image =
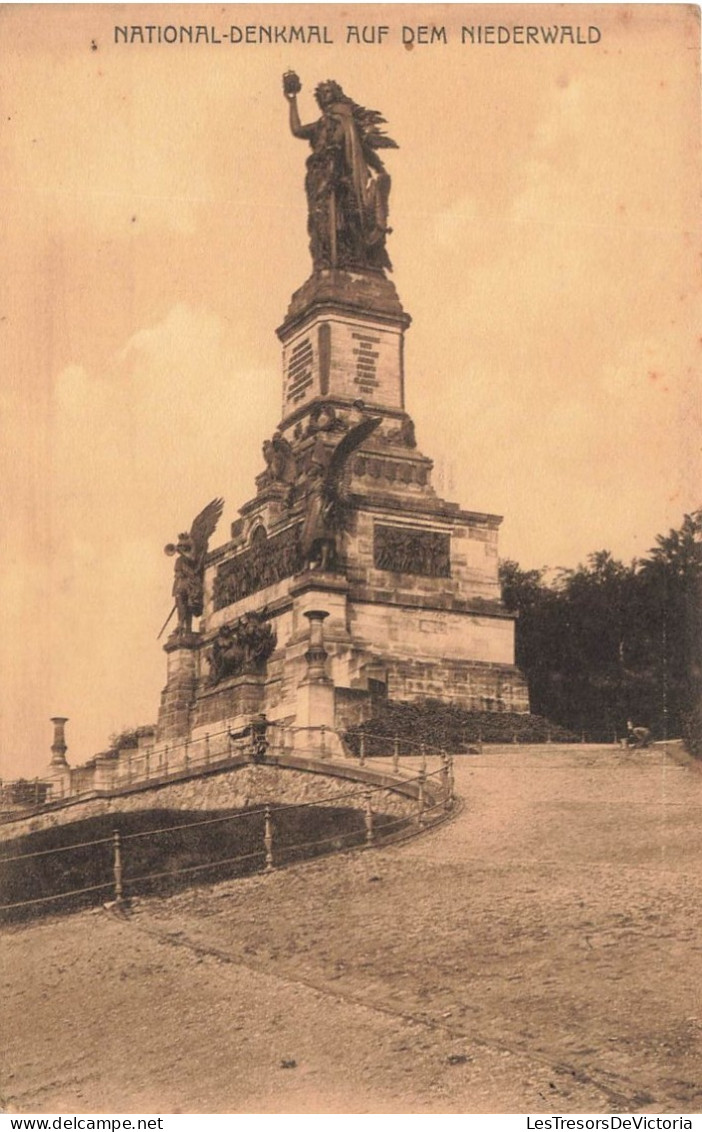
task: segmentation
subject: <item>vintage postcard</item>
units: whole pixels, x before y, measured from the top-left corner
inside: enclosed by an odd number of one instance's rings
[[[702,542],[699,365],[700,17],[694,5],[5,4],[0,10],[4,515],[2,672],[2,976],[10,1032],[0,1072],[0,1108],[15,1113],[142,1113],[145,1129],[177,1113],[675,1113],[681,1130],[700,1107],[699,953],[692,916],[700,860],[698,767],[691,758],[699,670],[693,601]]]

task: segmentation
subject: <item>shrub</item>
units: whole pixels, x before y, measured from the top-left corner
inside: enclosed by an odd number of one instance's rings
[[[536,715],[506,712],[472,712],[441,701],[427,699],[415,702],[388,702],[371,719],[348,730],[344,737],[348,747],[357,755],[360,751],[360,735],[365,735],[364,750],[367,755],[388,755],[392,753],[392,742],[395,737],[399,740],[399,754],[416,753],[423,742],[427,747],[428,754],[433,746],[457,752],[479,741],[498,743],[516,742],[520,743],[575,742],[580,737],[562,727]]]

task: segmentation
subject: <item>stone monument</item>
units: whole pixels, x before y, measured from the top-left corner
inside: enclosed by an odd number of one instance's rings
[[[305,181],[312,274],[293,295],[277,334],[282,345],[282,411],[277,429],[263,444],[263,469],[256,478],[256,494],[241,506],[226,543],[210,551],[207,545],[222,511],[222,500],[214,500],[167,552],[178,556],[174,588],[178,624],[165,645],[169,660],[158,725],[158,740],[196,739],[225,722],[243,726],[261,715],[310,747],[315,729],[329,736],[368,716],[382,696],[395,700],[439,699],[474,710],[529,711],[526,684],[514,664],[514,623],[501,604],[498,570],[498,516],[465,510],[439,497],[432,485],[432,461],[420,451],[405,403],[403,342],[410,320],[387,273],[392,270],[387,250],[390,177],[377,151],[397,146],[383,131],[384,118],[352,101],[335,81],[322,82],[315,91],[321,117],[303,126],[298,110],[299,77],[289,71],[282,80],[292,134],[310,145]]]

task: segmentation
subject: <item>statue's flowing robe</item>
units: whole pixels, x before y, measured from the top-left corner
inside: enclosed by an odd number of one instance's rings
[[[319,121],[311,141],[313,153],[308,161],[307,191],[310,212],[309,223],[312,253],[316,266],[358,266],[390,267],[384,245],[385,219],[381,193],[368,165],[352,105],[339,101],[326,108],[324,117]]]

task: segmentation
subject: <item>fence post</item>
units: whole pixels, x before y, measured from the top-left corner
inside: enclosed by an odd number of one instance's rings
[[[444,749],[441,754],[442,764],[441,772],[442,780],[442,785],[444,797],[444,807],[447,811],[451,806],[450,792],[450,783],[449,760],[447,752]]]
[[[420,770],[421,775],[424,777],[426,776],[427,765],[426,750],[426,746],[423,742],[420,746],[421,759]]]
[[[359,737],[359,761],[360,765],[364,765],[365,761],[365,735],[363,731],[361,731]]]
[[[395,736],[393,740],[393,770],[396,774],[399,769],[399,737]]]
[[[373,827],[372,790],[368,789],[365,793],[365,820],[366,846],[371,847],[373,843],[374,832]]]
[[[131,748],[127,752],[127,782],[129,786],[132,781],[132,757]]]
[[[449,797],[451,806],[453,806],[455,799],[455,787],[454,764],[454,760],[453,755],[449,755]]]
[[[113,832],[113,870],[114,880],[115,902],[119,907],[123,902],[123,874],[121,844],[121,836],[119,830],[115,829]]]
[[[204,738],[205,746],[205,766],[209,765],[210,759],[210,738],[209,733],[206,733]]]
[[[478,750],[481,755],[483,752],[483,744],[482,731],[478,731]]]
[[[268,803],[265,808],[264,836],[265,854],[265,868],[266,872],[272,871],[274,866],[273,855],[273,844],[272,825],[270,805]]]
[[[424,772],[420,770],[418,777],[417,810],[417,819],[419,827],[423,827],[425,823],[424,813],[425,809],[425,777]]]

